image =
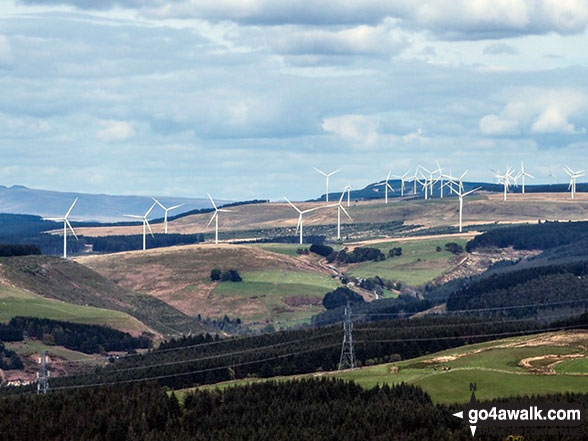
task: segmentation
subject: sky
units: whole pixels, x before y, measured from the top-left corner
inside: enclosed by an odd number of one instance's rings
[[[389,170],[400,176],[420,164],[432,169],[437,159],[445,170],[456,175],[468,169],[468,180],[493,181],[491,169],[520,168],[520,161],[536,179],[530,183],[567,180],[562,167],[588,168],[588,3],[584,0],[323,0],[305,1],[239,0],[1,0],[0,13],[0,184],[57,190],[97,193],[203,197],[209,192],[219,199],[306,199],[324,193],[324,178],[312,169],[342,170],[331,178],[332,192],[349,183],[354,189],[384,179]]]

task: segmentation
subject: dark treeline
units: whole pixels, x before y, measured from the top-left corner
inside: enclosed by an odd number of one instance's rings
[[[9,323],[8,327],[13,329],[15,333],[20,333],[21,339],[23,334],[30,338],[41,340],[47,344],[63,346],[70,349],[86,353],[98,353],[106,351],[128,351],[140,348],[151,348],[151,341],[147,336],[134,337],[127,333],[98,325],[89,325],[46,319],[27,317],[14,317]]]
[[[299,235],[279,235],[274,237],[266,238],[262,238],[240,243],[299,243]],[[323,235],[304,235],[304,244],[315,244],[319,245],[324,243],[327,237]]]
[[[588,237],[588,222],[546,222],[538,224],[506,227],[489,230],[469,241],[466,248],[469,253],[479,247],[498,247],[503,248],[511,246],[515,249],[538,250],[544,250],[571,243]]]
[[[448,311],[490,308],[483,314],[515,317],[527,317],[550,313],[556,310],[562,310],[571,309],[577,312],[582,312],[588,305],[588,261],[565,264],[553,265],[495,273],[488,277],[476,279],[450,294],[447,303]],[[532,305],[527,307],[520,306]]]
[[[360,317],[370,317],[370,320],[386,320],[393,316],[396,318],[406,318],[413,314],[427,310],[436,305],[430,299],[423,299],[407,294],[401,295],[396,298],[382,299],[375,302],[359,302],[354,304],[352,309],[355,316]],[[339,322],[343,320],[344,308],[344,304],[339,307],[331,310],[324,311],[312,317],[312,326],[323,326]]]
[[[11,257],[15,256],[36,255],[41,255],[41,250],[38,245],[6,244],[0,244],[0,257]]]
[[[366,390],[354,383],[327,379],[307,379],[287,382],[266,382],[221,390],[197,391],[187,393],[182,406],[175,397],[153,384],[127,385],[77,389],[45,395],[29,395],[0,398],[0,429],[3,439],[14,441],[42,440],[47,441],[75,440],[80,441],[302,441],[354,441],[393,440],[412,441],[464,441],[472,439],[468,425],[451,415],[462,408],[457,406],[434,405],[428,395],[419,388],[411,385],[381,386]],[[582,441],[588,439],[588,426],[585,421],[577,430],[550,431],[547,435],[537,428],[517,428],[512,430],[528,439],[541,439],[545,441]],[[542,402],[570,402],[586,408],[588,404],[588,394],[560,394],[541,397],[517,397],[508,401],[535,405]],[[503,431],[487,430],[482,438],[489,441],[504,441]]]
[[[289,375],[336,369],[339,360],[342,331],[340,326],[326,327],[282,332],[216,341],[204,336],[188,337],[163,345],[161,349],[140,355],[123,357],[110,366],[100,369],[89,375],[56,378],[51,381],[54,386],[60,386],[146,379],[157,377],[160,384],[176,389],[202,384],[210,384],[237,378]],[[521,321],[509,321],[440,316],[428,316],[414,319],[357,323],[354,329],[358,366],[412,358],[450,348],[509,336],[540,332],[550,326],[537,320]],[[583,321],[571,326],[584,327]]]
[[[349,252],[346,247],[338,252],[334,251],[327,257],[327,262],[335,262],[351,264],[352,263],[358,263],[366,261],[381,261],[387,259],[380,249],[368,247],[358,247]]]
[[[6,370],[19,369],[23,369],[23,364],[17,353],[14,351],[7,349],[2,341],[0,341],[0,369]]]
[[[81,236],[79,241],[92,245],[92,251],[99,253],[105,253],[118,252],[141,249],[142,247],[143,236],[141,234],[137,235],[127,235],[111,236],[91,237]],[[199,243],[205,240],[204,234],[161,234],[157,233],[152,236],[147,236],[147,248],[156,248]]]

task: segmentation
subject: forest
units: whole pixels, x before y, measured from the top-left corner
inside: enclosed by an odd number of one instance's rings
[[[470,252],[481,247],[496,247],[503,248],[511,246],[515,249],[536,250],[544,250],[568,244],[588,238],[588,222],[545,222],[535,224],[521,225],[497,228],[488,230],[469,241],[466,247],[467,251]]]
[[[146,349],[152,346],[151,340],[146,336],[134,337],[127,333],[99,325],[90,325],[47,319],[28,317],[13,317],[6,327],[13,330],[13,334],[20,333],[21,341],[24,334],[29,338],[40,340],[47,344],[63,346],[69,349],[87,353],[100,353],[106,351],[129,351],[141,348]],[[0,337],[4,334],[0,331]],[[5,329],[4,333],[9,333]]]
[[[475,279],[450,294],[447,303],[447,309],[450,311],[487,309],[482,312],[486,315],[496,315],[512,317],[536,317],[543,314],[551,314],[558,310],[572,310],[576,312],[581,312],[588,307],[588,261],[583,261],[565,264],[551,265],[515,270],[495,273],[487,277]]]
[[[418,387],[410,385],[380,386],[367,390],[352,382],[322,379],[308,379],[288,382],[266,382],[218,390],[199,390],[186,394],[182,405],[174,394],[169,395],[155,384],[131,384],[55,391],[45,395],[28,395],[0,398],[0,431],[3,439],[14,441],[42,440],[47,441],[75,440],[80,441],[231,441],[235,440],[268,441],[371,441],[375,440],[420,441],[468,441],[472,439],[468,426],[461,420],[451,415],[462,407],[433,404],[429,396]],[[525,440],[540,439],[547,441],[579,441],[588,439],[588,427],[586,422],[576,430],[550,431],[547,436],[534,428],[517,428],[512,431],[523,436]],[[513,398],[509,402],[536,404],[543,402],[572,402],[588,408],[588,394],[561,394],[549,396]],[[503,431],[494,432],[488,428],[481,439],[492,441],[504,441]]]

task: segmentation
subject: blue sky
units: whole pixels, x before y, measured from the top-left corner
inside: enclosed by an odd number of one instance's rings
[[[588,86],[588,2],[581,0],[317,0],[313,2],[260,0],[64,0],[3,0],[0,9],[0,182],[55,190],[121,194],[164,195],[203,197],[208,191],[220,199],[281,198],[308,198],[323,192],[324,180],[312,168],[343,171],[331,179],[333,191],[349,182],[356,188],[384,178],[389,170],[400,175],[420,163],[431,168],[436,160],[455,174],[469,168],[469,179],[491,180],[490,168],[519,167],[521,159],[538,182],[547,182],[549,170],[563,182],[563,165],[578,169],[587,168]]]

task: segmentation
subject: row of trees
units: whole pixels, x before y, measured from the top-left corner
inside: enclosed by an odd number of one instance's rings
[[[48,319],[28,317],[14,317],[0,335],[7,334],[14,336],[20,335],[22,341],[23,334],[32,339],[42,340],[47,344],[63,346],[70,349],[86,353],[97,353],[105,351],[128,351],[140,348],[150,348],[152,344],[150,339],[146,336],[134,337],[127,333],[103,326],[82,324]]]
[[[352,382],[322,379],[309,379],[289,382],[267,382],[220,390],[199,390],[186,394],[182,406],[175,396],[152,384],[121,385],[56,392],[45,395],[30,395],[0,399],[0,431],[3,439],[14,441],[42,440],[47,441],[75,440],[80,441],[230,441],[236,440],[279,441],[303,440],[324,441],[342,440],[347,441],[399,440],[408,441],[464,441],[472,439],[467,423],[453,416],[462,407],[433,404],[429,396],[419,388],[411,385],[380,386],[367,390]],[[512,430],[526,439],[542,439],[548,441],[582,441],[588,438],[588,427],[585,423],[574,430],[550,431],[546,433],[539,428],[517,428]],[[518,397],[509,401],[532,405],[547,402],[569,402],[588,408],[588,394],[561,394],[542,397]],[[482,438],[489,441],[505,441],[503,431],[486,430]]]

